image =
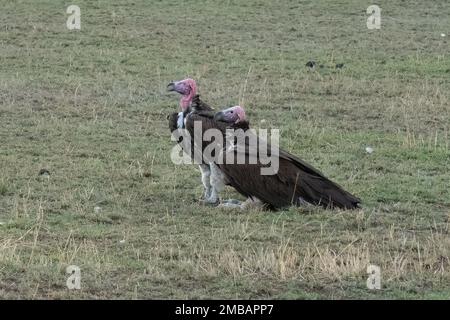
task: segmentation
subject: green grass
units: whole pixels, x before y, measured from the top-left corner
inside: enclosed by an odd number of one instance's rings
[[[450,34],[449,1],[383,1],[381,30],[366,29],[366,1],[167,1],[76,1],[81,9],[81,31],[68,31],[66,25],[68,1],[22,1],[4,1],[0,15],[0,298],[170,298],[441,299],[450,299],[450,160],[449,138],[450,120],[450,69],[449,40],[440,33]],[[177,97],[164,91],[168,82],[189,76],[197,79],[203,99],[218,108],[239,103],[245,107],[253,127],[281,128],[281,145],[317,167],[363,200],[363,210],[349,212],[296,208],[278,212],[232,211],[200,207],[195,200],[201,195],[200,174],[195,166],[175,166],[169,157],[172,144],[165,117],[178,108]],[[366,289],[366,268],[370,264],[381,266],[382,290],[373,291]],[[72,264],[81,266],[81,290],[67,290],[65,268]],[[312,59],[325,66],[312,71],[303,66]],[[50,171],[49,177],[37,175],[43,167]],[[233,190],[227,188],[224,197],[237,197]],[[344,69],[334,70],[335,63],[345,63]],[[364,150],[368,145],[375,150],[370,156]]]

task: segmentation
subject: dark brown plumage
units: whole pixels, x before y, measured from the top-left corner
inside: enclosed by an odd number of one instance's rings
[[[169,126],[170,133],[172,133],[178,129],[177,124],[178,116],[178,112],[177,114],[176,112],[171,114],[167,117]],[[180,142],[181,139],[178,139],[180,140],[176,142]]]
[[[225,152],[233,152],[236,158],[239,154],[245,153],[246,164],[219,164],[219,167],[225,176],[227,183],[233,187],[240,193],[246,197],[257,198],[274,209],[286,207],[292,205],[302,205],[306,204],[319,205],[326,208],[332,208],[353,209],[358,207],[360,200],[324,176],[321,172],[297,157],[278,147],[279,157],[279,169],[277,173],[273,175],[261,175],[261,168],[263,167],[257,155],[257,149],[249,147],[248,143],[244,146],[236,147]],[[228,123],[228,127],[232,129],[243,129],[243,133],[249,129],[249,123],[246,121],[241,121],[237,123]],[[258,162],[250,165],[248,160],[250,156],[254,156],[258,158]],[[270,150],[270,145],[266,142],[262,142],[267,144],[267,150]]]
[[[192,113],[196,113],[200,115],[204,115],[213,118],[215,113],[214,109],[200,99],[200,95],[196,94],[193,99],[191,103],[188,108],[182,112],[184,117]],[[175,130],[179,129],[178,128],[178,124],[177,123],[179,114],[180,113],[176,112],[171,114],[166,118],[169,120],[169,128],[171,133]],[[211,114],[208,114],[207,111],[211,111]]]
[[[196,95],[193,99],[188,109],[183,112],[185,120],[184,127],[189,133],[191,140],[191,157],[194,157],[194,141],[202,141],[202,147],[196,151],[201,152],[213,141],[203,141],[203,136],[206,130],[215,128],[224,132],[227,124],[223,122],[218,122],[214,120],[215,110],[202,100],[201,101],[200,95]],[[173,113],[168,117],[169,123],[169,128],[171,132],[178,129],[177,123],[179,115],[178,113]],[[197,122],[201,122],[202,129],[201,136],[196,137],[194,127]],[[182,137],[180,137],[178,143],[182,142]],[[201,162],[205,164],[205,161]]]

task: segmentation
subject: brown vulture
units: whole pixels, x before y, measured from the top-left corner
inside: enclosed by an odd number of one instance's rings
[[[223,178],[219,168],[215,165],[211,157],[203,158],[203,151],[212,141],[203,141],[203,135],[208,129],[215,128],[222,132],[228,125],[224,122],[218,122],[214,120],[215,111],[208,105],[202,101],[196,91],[196,82],[192,79],[186,79],[169,83],[168,90],[181,94],[181,98],[180,102],[181,112],[171,114],[168,118],[169,122],[169,128],[172,134],[178,132],[175,138],[185,153],[189,154],[192,160],[199,164],[202,176],[202,181],[204,188],[203,200],[201,202],[208,205],[217,205],[219,202],[219,194],[224,187]],[[194,125],[201,124],[202,131],[195,131]],[[184,133],[179,133],[184,129]]]
[[[245,145],[239,145],[234,142],[228,147],[224,147],[222,157],[229,153],[233,153],[235,160],[240,155],[246,158],[245,164],[230,163],[218,164],[225,178],[225,183],[235,188],[239,193],[248,198],[245,204],[252,202],[258,202],[272,209],[276,209],[294,205],[318,205],[326,208],[357,209],[360,200],[326,177],[319,171],[302,160],[286,151],[276,147],[279,161],[278,171],[268,175],[261,175],[261,168],[265,166],[261,162],[257,150],[265,143],[266,150],[271,150],[269,143],[255,136],[259,143],[256,148],[249,147],[249,140],[239,140]],[[216,113],[214,117],[216,121],[226,123],[228,128],[235,132],[240,132],[245,134],[256,135],[249,130],[249,123],[246,118],[244,109],[237,106]],[[243,206],[232,201],[223,205],[232,207]],[[248,159],[253,156],[257,159],[256,164],[249,164]],[[239,135],[234,133],[234,137]]]

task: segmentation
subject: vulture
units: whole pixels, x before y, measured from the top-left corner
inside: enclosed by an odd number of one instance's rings
[[[222,155],[222,161],[216,161],[224,177],[224,182],[233,187],[248,200],[243,205],[233,200],[224,203],[220,206],[245,208],[249,202],[255,202],[274,210],[290,206],[314,205],[329,208],[354,209],[359,207],[360,200],[326,177],[318,170],[299,158],[280,148],[275,146],[279,163],[278,170],[269,175],[261,175],[261,169],[267,165],[261,161],[258,151],[262,146],[271,151],[270,144],[255,136],[256,134],[250,130],[249,123],[246,118],[244,109],[238,105],[216,113],[214,117],[214,121],[226,123],[228,130],[232,130],[233,134],[231,145],[224,145]],[[227,163],[223,159],[228,153],[233,153],[234,159],[240,156],[246,159],[245,164],[233,163]],[[248,144],[251,139],[238,139],[241,143],[236,143],[236,138],[239,134],[252,135],[260,143],[253,147]],[[248,160],[252,157],[257,160],[252,163]]]
[[[185,153],[189,154],[192,160],[195,160],[199,165],[202,177],[202,181],[204,189],[203,198],[200,202],[206,205],[215,205],[219,204],[219,193],[224,189],[223,177],[218,166],[214,164],[213,158],[207,158],[203,157],[203,150],[212,142],[203,141],[203,134],[209,129],[214,128],[224,133],[227,123],[223,122],[218,122],[214,120],[215,112],[211,107],[202,101],[196,91],[197,86],[195,80],[189,78],[179,81],[168,83],[168,91],[175,91],[181,95],[180,104],[181,111],[169,115],[169,128],[172,134],[178,132],[176,138],[178,143]],[[194,128],[195,124],[201,124],[202,131],[196,132]],[[200,146],[193,143],[200,141]],[[184,133],[179,131],[185,129]]]

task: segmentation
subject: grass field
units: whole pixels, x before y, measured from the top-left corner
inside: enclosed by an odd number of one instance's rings
[[[367,30],[367,1],[282,0],[170,1],[11,1],[3,0],[0,19],[0,299],[202,298],[411,299],[450,299],[450,54],[450,3],[446,1],[381,1],[381,30]],[[196,201],[203,191],[197,166],[174,166],[169,157],[172,146],[166,116],[178,108],[178,96],[166,92],[166,83],[189,76],[197,80],[203,99],[217,108],[240,103],[245,107],[253,127],[280,128],[282,146],[315,166],[363,200],[363,209],[351,212],[296,208],[278,212],[234,211],[201,207]],[[68,31],[66,9],[71,3],[81,7],[81,31]],[[382,290],[369,290],[366,286],[368,264],[380,266]],[[75,264],[81,268],[81,290],[68,290],[66,266]],[[318,61],[314,71],[304,66],[308,60]],[[223,197],[240,197],[233,190],[227,189]],[[47,169],[51,175],[39,175],[40,169]],[[365,153],[366,146],[375,149],[372,154]],[[335,69],[336,63],[345,63],[342,69]]]

